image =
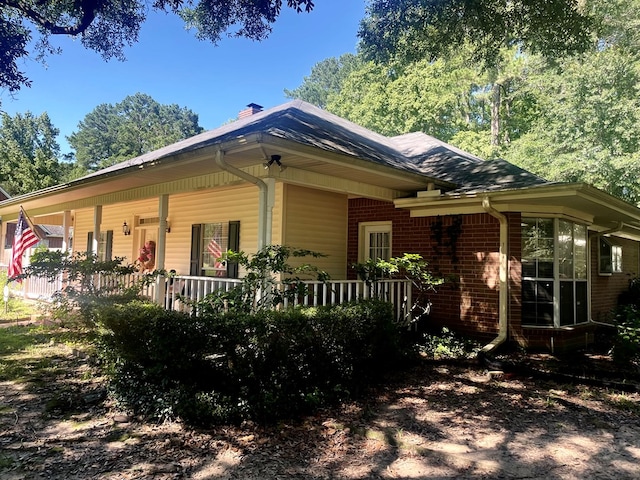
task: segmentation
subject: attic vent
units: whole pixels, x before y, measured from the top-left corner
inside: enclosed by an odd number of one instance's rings
[[[159,223],[159,217],[148,217],[146,218],[140,218],[139,221],[139,226],[158,225]]]

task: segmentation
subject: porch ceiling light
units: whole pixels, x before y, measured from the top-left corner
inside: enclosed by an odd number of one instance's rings
[[[127,236],[131,234],[131,231],[129,226],[125,220],[122,226],[122,230],[124,235]]]
[[[266,171],[267,170],[275,163],[279,168],[281,173],[283,171],[288,167],[282,165],[281,160],[281,155],[273,154],[275,155],[271,155],[270,160],[262,164]]]

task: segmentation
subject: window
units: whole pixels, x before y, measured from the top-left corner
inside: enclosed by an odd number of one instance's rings
[[[360,244],[359,253],[359,261],[364,262],[369,259],[379,259],[388,260],[391,256],[392,222],[368,222],[359,224],[359,240]]]
[[[98,250],[97,254],[100,261],[110,261],[112,258],[113,230],[109,230],[105,232],[100,232],[100,239],[98,243]],[[93,232],[88,232],[87,241],[87,252],[92,252]]]
[[[190,275],[238,278],[238,265],[234,263],[224,263],[217,260],[228,250],[239,251],[239,222],[223,222],[192,225],[192,245]]]
[[[603,237],[599,237],[599,275],[610,275],[613,273],[620,273],[623,271],[622,264],[622,247],[616,243],[613,239]]]
[[[558,327],[583,323],[588,320],[587,301],[587,232],[586,226],[555,218],[523,218],[521,226],[522,240],[522,323],[526,325]]]

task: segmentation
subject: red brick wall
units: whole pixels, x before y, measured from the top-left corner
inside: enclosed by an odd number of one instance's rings
[[[622,246],[622,258],[623,272],[604,276],[598,275],[598,238],[596,234],[590,234],[591,252],[591,259],[590,263],[591,271],[591,318],[596,321],[605,321],[609,320],[611,316],[611,312],[617,304],[618,296],[628,289],[630,279],[638,275],[639,261],[639,243],[615,237],[616,243]]]
[[[434,325],[446,325],[456,330],[482,338],[491,338],[498,333],[499,285],[499,221],[487,214],[411,218],[408,211],[396,209],[392,203],[363,199],[354,199],[349,202],[348,262],[353,265],[358,259],[358,226],[360,222],[392,221],[392,256],[400,256],[404,253],[419,253],[431,264],[432,271],[448,279],[431,298],[433,302],[432,314],[427,322]],[[521,327],[521,213],[508,213],[509,231],[508,257],[509,261],[509,300],[508,311],[510,339],[526,347],[559,350],[581,347],[593,340],[593,325],[581,325],[571,329],[561,329]],[[617,303],[618,295],[627,289],[630,278],[639,274],[639,242],[617,239],[623,248],[623,273],[599,277],[597,267],[597,240],[591,235],[591,319],[605,320]],[[448,232],[456,221],[460,221],[460,232],[455,249],[451,249]],[[356,275],[350,271],[350,279]]]
[[[499,243],[499,221],[487,214],[478,214],[454,216],[422,217],[411,218],[407,210],[396,209],[392,203],[366,199],[351,199],[349,205],[348,263],[353,265],[358,259],[358,226],[360,222],[392,221],[392,256],[400,256],[405,253],[419,253],[430,263],[433,272],[447,278],[446,284],[438,287],[438,292],[432,295],[433,306],[429,322],[435,325],[446,325],[456,330],[484,338],[491,338],[498,333]],[[455,246],[450,245],[452,233],[460,230]],[[519,233],[519,215],[510,222],[516,225]],[[517,304],[514,309],[520,315]],[[455,223],[460,221],[458,230]],[[518,254],[520,249],[518,236]],[[354,279],[354,272],[349,273]]]

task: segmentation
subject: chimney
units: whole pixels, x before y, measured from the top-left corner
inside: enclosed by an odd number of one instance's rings
[[[239,112],[238,117],[238,119],[240,119],[251,116],[262,111],[263,107],[260,105],[253,103],[247,104],[247,108]]]

